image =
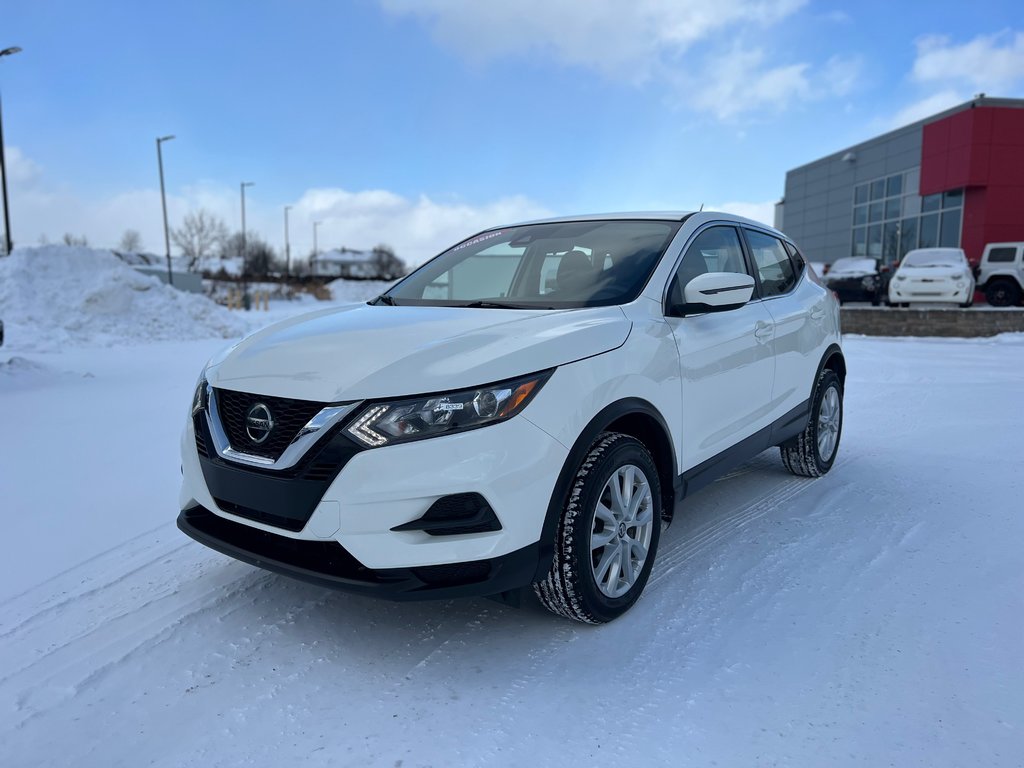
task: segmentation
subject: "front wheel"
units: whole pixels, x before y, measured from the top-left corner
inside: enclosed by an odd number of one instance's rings
[[[627,611],[642,593],[652,569],[661,533],[662,500],[659,476],[652,456],[642,443],[629,435],[608,432],[599,435],[578,468],[569,491],[558,526],[552,566],[546,577],[533,587],[543,607],[559,615],[582,622],[597,624],[611,621]]]
[[[812,398],[810,419],[803,432],[780,446],[781,457],[786,468],[793,474],[808,477],[820,477],[831,469],[837,453],[842,430],[843,416],[843,394],[841,381],[834,371],[826,369],[819,376]]]
[[[985,290],[986,301],[992,306],[1001,307],[1014,306],[1020,302],[1022,293],[1020,287],[1015,283],[1007,279],[997,279],[989,282]]]

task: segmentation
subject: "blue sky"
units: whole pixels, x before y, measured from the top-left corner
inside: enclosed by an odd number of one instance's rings
[[[292,204],[293,250],[309,251],[312,220],[322,220],[321,243],[361,247],[387,241],[415,261],[481,227],[548,213],[712,206],[765,217],[782,190],[785,170],[983,91],[999,96],[1024,96],[1024,14],[1018,2],[834,3],[793,0],[528,0],[494,3],[465,0],[381,0],[221,3],[181,0],[173,4],[2,0],[0,46],[20,45],[25,51],[0,61],[15,240],[25,245],[71,232],[112,247],[126,227],[139,230],[148,249],[160,251],[162,242],[154,137],[174,133],[164,155],[172,223],[202,205],[238,227],[238,181],[255,181],[247,195],[249,224],[277,246],[283,241],[282,206]]]

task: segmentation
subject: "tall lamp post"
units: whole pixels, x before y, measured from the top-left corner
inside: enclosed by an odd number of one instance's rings
[[[317,232],[318,228],[324,221],[313,221],[313,255],[310,261],[311,263],[311,273],[313,270],[313,262],[315,262],[318,252],[318,247]]]
[[[165,240],[165,250],[169,285],[173,286],[173,278],[171,266],[169,242],[169,232],[166,201],[162,155],[162,143],[174,139],[175,135],[169,135],[155,139],[158,153],[158,160],[164,228]]]
[[[241,221],[242,249],[243,265],[247,254],[247,240],[246,227],[245,204],[245,189],[250,186],[254,186],[254,182],[240,182],[241,202]]]
[[[292,207],[293,206],[287,205],[284,208],[284,228],[285,242],[286,264],[286,278],[290,278],[290,253],[289,230],[289,219],[288,214]]]
[[[2,184],[2,192],[4,217],[5,249],[4,253],[9,255],[13,248],[10,227],[9,204],[7,186],[7,172],[4,154],[4,147],[2,127],[2,107],[0,107],[0,184]],[[21,52],[22,48],[15,46],[0,50],[0,58]]]

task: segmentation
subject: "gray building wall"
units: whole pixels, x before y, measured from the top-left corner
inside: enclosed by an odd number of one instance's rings
[[[916,123],[831,155],[788,172],[786,176],[784,204],[780,213],[781,229],[798,243],[808,260],[829,263],[851,254],[851,240],[854,187],[858,184],[893,174],[908,171],[920,165],[922,142],[922,123]]]
[[[1024,107],[1024,100],[987,97],[981,94],[975,99],[789,171],[786,176],[784,199],[776,206],[775,225],[799,244],[809,260],[831,263],[837,259],[851,255],[854,187],[858,184],[920,167],[924,124],[977,106]],[[918,196],[920,189],[905,190]]]

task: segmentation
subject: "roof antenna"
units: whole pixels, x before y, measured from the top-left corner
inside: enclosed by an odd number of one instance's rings
[[[702,202],[698,212],[702,212],[704,203]]]

